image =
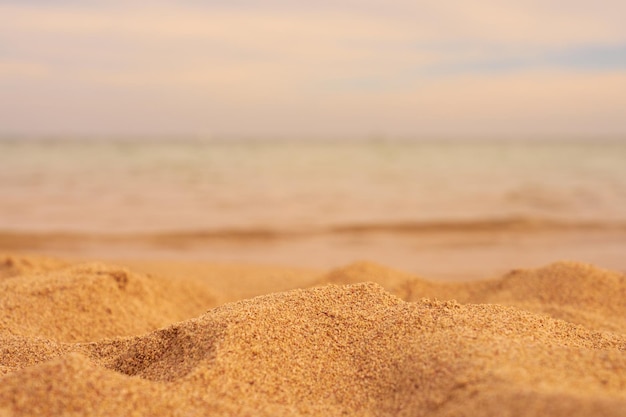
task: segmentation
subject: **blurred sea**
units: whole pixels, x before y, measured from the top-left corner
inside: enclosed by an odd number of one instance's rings
[[[484,227],[510,222],[522,224],[562,223],[608,226],[626,223],[626,141],[603,142],[417,141],[248,141],[138,140],[128,141],[82,140],[0,140],[0,230],[17,232],[170,233],[281,233],[347,230],[387,230]]]

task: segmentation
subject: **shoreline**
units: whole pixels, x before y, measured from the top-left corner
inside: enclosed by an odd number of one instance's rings
[[[626,228],[603,226],[596,223],[583,224],[576,227],[566,223],[543,223],[523,221],[508,221],[485,227],[459,227],[382,228],[372,227],[348,227],[338,230],[282,234],[270,231],[237,231],[113,234],[41,232],[33,233],[0,231],[0,251],[68,257],[73,259],[138,260],[154,260],[261,265],[275,265],[323,270],[366,259],[439,280],[470,280],[495,277],[515,268],[531,268],[562,260],[576,260],[619,271],[626,272],[626,259],[622,256],[626,248]]]

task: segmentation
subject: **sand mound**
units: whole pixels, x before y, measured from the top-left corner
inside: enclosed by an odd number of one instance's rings
[[[140,410],[143,415],[174,415],[177,408],[173,401],[169,401],[166,388],[139,379],[132,381],[124,376],[97,366],[82,355],[75,353],[67,355],[5,377],[0,392],[0,397],[4,406],[19,415],[43,416],[78,415],[88,415],[92,409],[94,415],[104,415],[105,411],[110,415],[130,415],[132,410]],[[106,402],[106,411],[101,407]],[[23,389],[26,382],[28,389]]]
[[[205,287],[194,281],[162,279],[103,264],[86,264],[69,267],[49,262],[48,272],[35,261],[12,263],[36,266],[0,281],[0,415],[192,415],[291,416],[295,415],[432,416],[597,416],[623,416],[626,408],[626,333],[624,329],[624,276],[577,263],[558,263],[538,270],[514,271],[500,279],[469,283],[439,284],[366,262],[330,272],[318,287],[273,293],[207,309],[220,301]],[[375,283],[358,283],[374,279],[388,290]]]
[[[481,302],[513,305],[532,311],[545,313],[557,318],[584,325],[589,328],[601,329],[626,333],[626,276],[584,264],[571,262],[561,262],[536,270],[519,270],[513,271],[488,287],[476,299]]]
[[[0,280],[20,275],[47,272],[65,267],[69,264],[65,262],[57,259],[44,257],[7,255],[0,254]]]
[[[1,337],[0,364],[6,375],[0,378],[0,412],[9,415],[236,415],[279,416],[283,415],[444,416],[548,415],[555,416],[622,416],[626,405],[626,336],[619,333],[600,332],[512,307],[427,300],[405,302],[373,283],[329,285],[262,296],[216,307],[197,317],[142,334],[150,309],[163,311],[160,281],[111,266],[86,265],[44,274],[5,280],[2,285],[11,284],[12,304],[2,303],[2,318],[12,330]],[[115,300],[130,309],[126,314],[118,310],[101,323],[95,319],[106,314],[103,299]],[[100,340],[111,325],[126,334],[137,332],[135,337]],[[97,328],[91,343],[63,343],[48,339],[67,340],[91,336],[86,326]],[[511,291],[520,274],[494,282]],[[565,263],[532,273],[539,278],[554,268],[567,275]],[[59,320],[43,313],[53,305],[64,313]],[[69,317],[72,310],[79,315],[87,307],[94,308],[78,319]],[[42,338],[48,326],[59,327]],[[139,326],[128,317],[141,318]]]
[[[426,280],[371,263],[357,263],[331,272],[319,282],[351,283],[374,280],[382,285],[389,291],[407,301],[418,301],[423,298],[434,298],[444,300],[456,300],[462,303],[482,303],[508,305],[534,312],[545,314],[593,329],[626,333],[626,276],[581,263],[569,262],[560,262],[535,270],[516,270],[499,279],[493,280],[453,283],[442,283],[430,282]]]
[[[590,332],[570,324],[499,306],[463,306],[453,302],[434,302],[404,303],[373,283],[346,286],[328,286],[265,296],[218,308],[201,317],[128,342],[128,348],[104,357],[103,365],[123,373],[155,381],[169,381],[187,395],[202,397],[210,403],[214,397],[234,403],[245,397],[249,406],[259,410],[268,405],[285,405],[284,413],[335,415],[344,413],[360,415],[430,415],[454,406],[451,402],[458,395],[469,401],[469,393],[487,389],[513,398],[517,392],[557,393],[583,404],[591,392],[605,400],[625,407],[626,375],[614,374],[615,370],[626,371],[626,340],[615,335]]]
[[[3,336],[0,336],[0,375],[7,374],[11,372],[49,360],[71,351],[72,345],[59,343],[46,339],[36,337],[32,338],[15,336]]]
[[[70,342],[99,340],[103,338],[141,334],[197,315],[216,305],[216,297],[205,287],[191,281],[173,281],[133,273],[123,268],[98,264],[86,264],[53,271],[47,274],[26,275],[0,281],[0,336],[42,337],[53,340]]]

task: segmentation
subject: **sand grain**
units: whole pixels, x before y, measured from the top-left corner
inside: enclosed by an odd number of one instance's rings
[[[624,276],[577,263],[558,263],[538,270],[516,271],[500,279],[470,283],[438,284],[366,262],[330,272],[312,288],[275,292],[224,304],[199,282],[165,280],[113,266],[93,264],[54,268],[48,272],[28,273],[0,281],[0,321],[0,415],[220,415],[291,416],[296,415],[423,416],[623,416],[626,409],[626,337],[623,325]]]

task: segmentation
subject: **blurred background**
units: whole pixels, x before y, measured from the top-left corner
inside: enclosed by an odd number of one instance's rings
[[[514,267],[536,266],[561,259],[573,259],[623,271],[626,267],[626,77],[626,3],[618,1],[450,1],[262,1],[106,1],[0,1],[0,250],[114,258],[150,257],[295,265],[324,268],[366,259],[435,278],[459,279],[489,276]]]

